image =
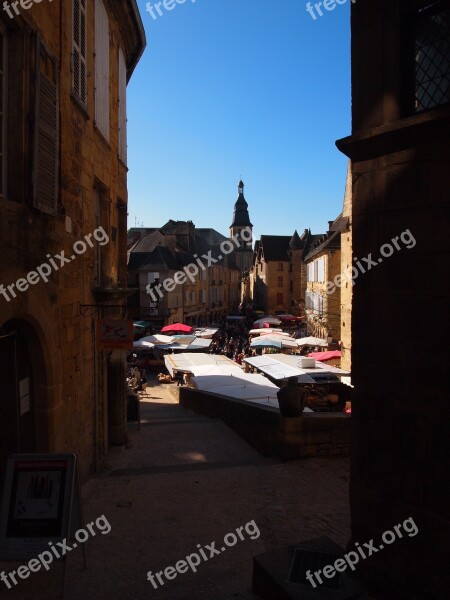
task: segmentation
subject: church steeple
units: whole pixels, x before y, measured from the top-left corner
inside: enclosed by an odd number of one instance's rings
[[[248,210],[248,205],[245,199],[244,194],[244,184],[241,179],[238,184],[238,197],[234,207],[233,221],[230,228],[235,228],[252,227],[252,223],[250,221]]]
[[[247,203],[244,196],[244,184],[241,179],[238,184],[238,197],[235,203],[232,223],[230,227],[230,238],[240,239],[240,247],[236,249],[234,253],[236,262],[242,271],[249,269],[252,263],[253,255],[252,223],[250,221]],[[250,237],[247,231],[250,230]]]

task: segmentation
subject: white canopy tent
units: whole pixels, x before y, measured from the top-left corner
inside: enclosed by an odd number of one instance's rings
[[[276,380],[286,379],[292,376],[297,376],[299,383],[312,384],[319,383],[321,379],[325,381],[328,378],[333,378],[333,376],[350,375],[350,372],[344,370],[315,360],[315,367],[311,368],[299,367],[300,361],[299,356],[282,354],[271,354],[247,358],[244,358],[244,362],[264,373]]]
[[[298,346],[301,347],[306,346],[310,346],[317,347],[315,346],[323,347],[327,347],[329,343],[325,340],[320,338],[310,336],[308,337],[300,338],[296,340]]]
[[[245,373],[241,367],[226,357],[221,355],[195,354],[182,354],[167,355],[164,360],[172,377],[175,371],[192,374],[192,382],[198,390],[221,395],[250,402],[278,408],[277,392],[279,388],[262,375]]]
[[[204,329],[196,329],[194,333],[196,337],[203,338],[212,338],[215,333],[217,333],[218,329],[206,328],[202,328]]]
[[[249,335],[263,335],[275,333],[286,336],[289,336],[289,333],[285,332],[284,333],[282,329],[276,328],[256,328],[258,329],[253,329],[249,331]]]

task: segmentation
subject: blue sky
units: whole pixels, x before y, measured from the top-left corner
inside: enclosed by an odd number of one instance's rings
[[[317,233],[327,230],[327,221],[336,217],[342,209],[347,160],[335,147],[335,140],[350,134],[350,0],[314,20],[307,12],[304,0],[189,0],[173,9],[154,19],[145,9],[146,2],[138,0],[147,37],[147,48],[128,86],[129,227],[143,223],[149,227],[161,227],[168,219],[193,221],[197,227],[212,227],[227,235],[237,194],[237,183],[242,175],[255,234],[290,235],[296,227],[300,231],[307,227]]]

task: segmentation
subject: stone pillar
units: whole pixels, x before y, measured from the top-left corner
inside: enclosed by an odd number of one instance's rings
[[[126,443],[127,429],[126,392],[125,377],[125,365],[126,353],[122,350],[113,350],[108,360],[107,379],[108,400],[109,442],[110,445],[121,445]]]

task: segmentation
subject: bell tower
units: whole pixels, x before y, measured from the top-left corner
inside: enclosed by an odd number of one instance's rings
[[[235,250],[237,265],[243,270],[247,270],[252,266],[253,251],[252,224],[249,217],[248,206],[244,196],[244,184],[241,179],[238,184],[238,197],[235,203],[232,223],[230,227],[230,238],[236,236],[240,243],[240,247]]]

